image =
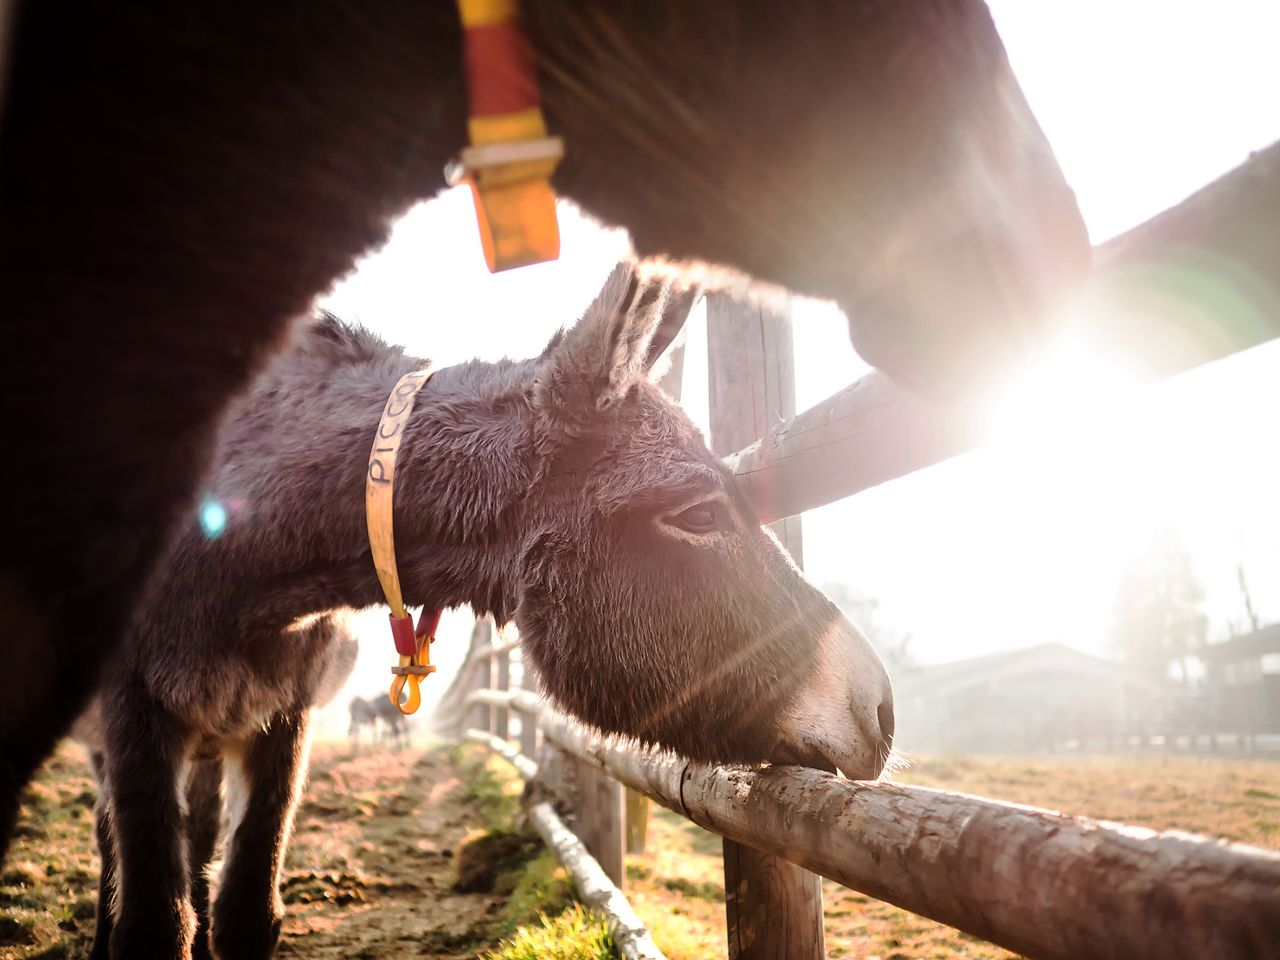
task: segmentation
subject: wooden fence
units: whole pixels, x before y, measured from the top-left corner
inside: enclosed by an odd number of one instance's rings
[[[824,956],[820,875],[1033,958],[1209,958],[1224,960],[1280,957],[1280,853],[1170,831],[1161,833],[954,793],[883,783],[861,783],[791,767],[759,771],[703,765],[597,738],[529,692],[511,687],[511,642],[496,642],[481,625],[466,664],[442,702],[438,717],[467,718],[453,732],[496,749],[557,797],[573,782],[574,829],[592,858],[582,852],[548,803],[537,803],[531,819],[566,860],[592,903],[612,916],[627,957],[661,957],[622,899],[625,851],[642,843],[645,797],[724,837],[728,952],[731,958],[816,958]],[[714,297],[708,303],[712,443],[718,452],[740,451],[730,457],[744,490],[799,563],[802,551],[796,514],[970,449],[977,441],[963,412],[929,405],[874,373],[796,418],[789,321],[784,313]],[[1153,378],[1179,371],[1280,336],[1280,145],[1275,145],[1177,207],[1096,251],[1096,281],[1090,293],[1097,343],[1146,362]],[[1164,284],[1170,270],[1192,270],[1213,267],[1196,283]],[[519,749],[511,744],[512,714],[519,716]],[[1206,276],[1220,283],[1202,303]]]

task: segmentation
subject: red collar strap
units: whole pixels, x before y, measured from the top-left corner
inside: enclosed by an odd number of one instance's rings
[[[564,152],[561,138],[548,136],[541,107],[533,51],[519,23],[515,0],[457,0],[463,31],[464,60],[470,112],[468,126],[471,145],[446,167],[445,176],[450,185],[466,183],[471,187],[485,260],[491,272],[557,259],[560,244],[554,192],[549,182]]]

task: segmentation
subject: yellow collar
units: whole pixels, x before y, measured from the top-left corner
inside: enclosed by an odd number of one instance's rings
[[[372,557],[390,612],[391,631],[399,657],[399,665],[391,669],[395,675],[390,692],[391,701],[405,714],[415,713],[420,704],[419,681],[437,669],[430,663],[429,653],[441,612],[423,610],[416,631],[403,602],[394,546],[394,483],[397,455],[418,393],[431,377],[431,371],[424,369],[403,375],[393,388],[383,409],[370,453],[365,484],[366,521]],[[410,693],[403,704],[400,699],[407,680]]]

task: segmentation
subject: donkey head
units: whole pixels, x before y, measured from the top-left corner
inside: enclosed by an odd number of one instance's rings
[[[666,311],[687,310],[690,298],[637,282],[631,269],[620,266],[578,324],[552,342],[536,365],[528,394],[539,465],[520,508],[523,520],[510,583],[525,650],[550,695],[568,710],[603,729],[670,747],[696,760],[800,762],[867,779],[880,773],[894,729],[889,679],[874,649],[821,592],[808,583],[770,532],[754,518],[727,470],[685,415],[647,376],[651,340]]]

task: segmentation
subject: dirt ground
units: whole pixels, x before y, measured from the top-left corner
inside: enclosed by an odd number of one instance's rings
[[[290,847],[282,893],[287,911],[279,957],[356,960],[389,957],[467,958],[497,946],[508,896],[490,893],[460,893],[454,889],[457,856],[467,840],[493,825],[493,797],[477,796],[475,769],[459,770],[457,752],[444,749],[368,750],[354,757],[345,745],[315,748],[312,773]],[[18,839],[0,878],[0,958],[68,958],[84,956],[91,941],[97,865],[92,843],[94,792],[83,751],[70,743],[62,747],[27,793]]]
[[[417,748],[399,752],[367,750],[356,757],[343,745],[316,748],[311,778],[288,858],[283,894],[288,912],[279,956],[323,960],[404,957],[466,958],[485,954],[521,926],[536,925],[539,910],[555,913],[565,903],[569,888],[547,853],[530,861],[525,839],[505,832],[515,821],[520,784],[508,767],[478,749]],[[1159,828],[1175,827],[1280,848],[1280,763],[1178,758],[1162,759],[1092,758],[980,759],[952,757],[919,760],[899,779]],[[68,744],[53,758],[27,793],[18,839],[0,878],[0,958],[73,958],[85,955],[92,932],[97,865],[92,846],[93,788],[82,751]],[[719,839],[655,807],[645,854],[628,857],[627,895],[671,960],[724,957],[724,911]],[[827,882],[824,888],[828,956],[872,960],[1009,960],[1011,953]],[[514,845],[522,852],[489,892],[463,893],[455,889],[460,861],[485,867],[473,850]],[[555,945],[502,956],[575,957],[599,955],[562,938]]]

